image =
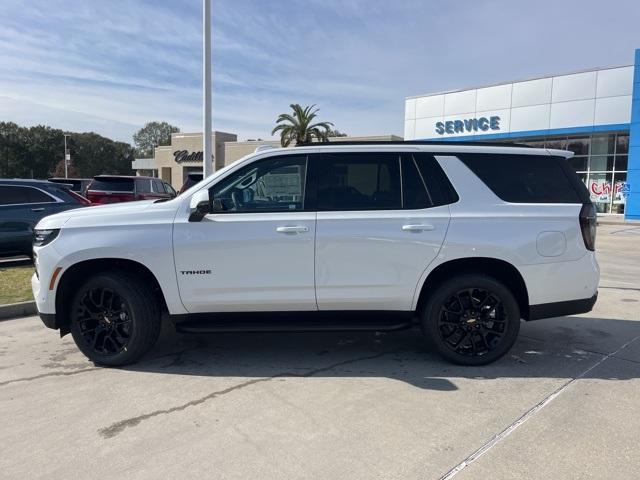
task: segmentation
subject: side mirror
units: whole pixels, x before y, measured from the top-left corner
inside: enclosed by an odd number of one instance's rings
[[[207,214],[212,212],[212,206],[211,202],[209,198],[209,191],[205,189],[197,192],[191,197],[190,202],[190,211],[189,222],[198,222],[202,220]]]

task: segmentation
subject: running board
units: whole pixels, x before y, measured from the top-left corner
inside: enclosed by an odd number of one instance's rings
[[[177,331],[183,333],[220,333],[243,332],[329,332],[352,331],[392,331],[410,328],[414,325],[413,318],[413,312],[273,312],[261,313],[227,313],[182,315],[172,316]]]

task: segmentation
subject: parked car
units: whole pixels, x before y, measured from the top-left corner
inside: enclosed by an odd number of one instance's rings
[[[203,174],[201,173],[188,173],[187,178],[185,182],[180,189],[179,194],[181,194],[188,189],[199,182],[203,180]]]
[[[597,298],[599,269],[595,254],[596,215],[587,190],[567,161],[572,152],[511,146],[416,142],[355,144],[337,143],[260,151],[203,181],[199,187],[169,202],[105,206],[57,214],[40,221],[34,246],[39,268],[31,282],[39,313],[46,326],[72,335],[79,349],[96,364],[122,365],[136,361],[155,344],[165,313],[182,332],[305,330],[390,330],[420,327],[428,344],[445,358],[461,365],[482,365],[499,359],[514,345],[522,321],[590,312]]]
[[[139,176],[119,176],[102,175],[94,177],[88,187],[86,197],[94,204],[104,204],[155,199],[169,199],[173,198],[177,195],[174,189],[167,183],[158,178]]]
[[[0,179],[0,257],[20,255],[32,256],[32,245],[35,225],[45,216],[67,210],[82,207],[89,204],[88,200],[61,184],[38,180]]]
[[[92,179],[80,178],[71,178],[56,177],[48,179],[51,182],[64,184],[71,185],[71,190],[83,196],[86,194],[86,190],[90,183],[91,183]]]

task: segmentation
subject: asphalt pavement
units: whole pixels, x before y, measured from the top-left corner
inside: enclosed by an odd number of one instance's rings
[[[311,479],[459,479],[640,478],[639,434],[640,430],[640,225],[600,225],[598,233],[598,249],[602,272],[600,296],[593,313],[524,323],[513,352],[492,365],[472,368],[452,366],[424,348],[419,333],[223,334],[204,336],[177,334],[166,328],[158,346],[140,364],[124,369],[97,368],[80,354],[69,337],[61,339],[35,316],[0,322],[0,477],[14,479],[122,478]]]

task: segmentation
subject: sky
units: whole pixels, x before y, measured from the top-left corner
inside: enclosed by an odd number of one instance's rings
[[[352,135],[403,134],[404,99],[408,96],[600,67],[633,64],[634,48],[640,48],[640,0],[506,0],[502,1],[358,0],[212,0],[213,58],[213,129],[236,133],[240,139],[269,137],[277,116],[294,103],[319,106],[319,120],[332,121],[338,129]],[[132,142],[131,135],[147,121],[168,121],[184,131],[202,131],[202,0],[3,0],[0,21],[0,121],[14,121],[22,125],[42,124],[74,131],[94,131],[114,139]]]

